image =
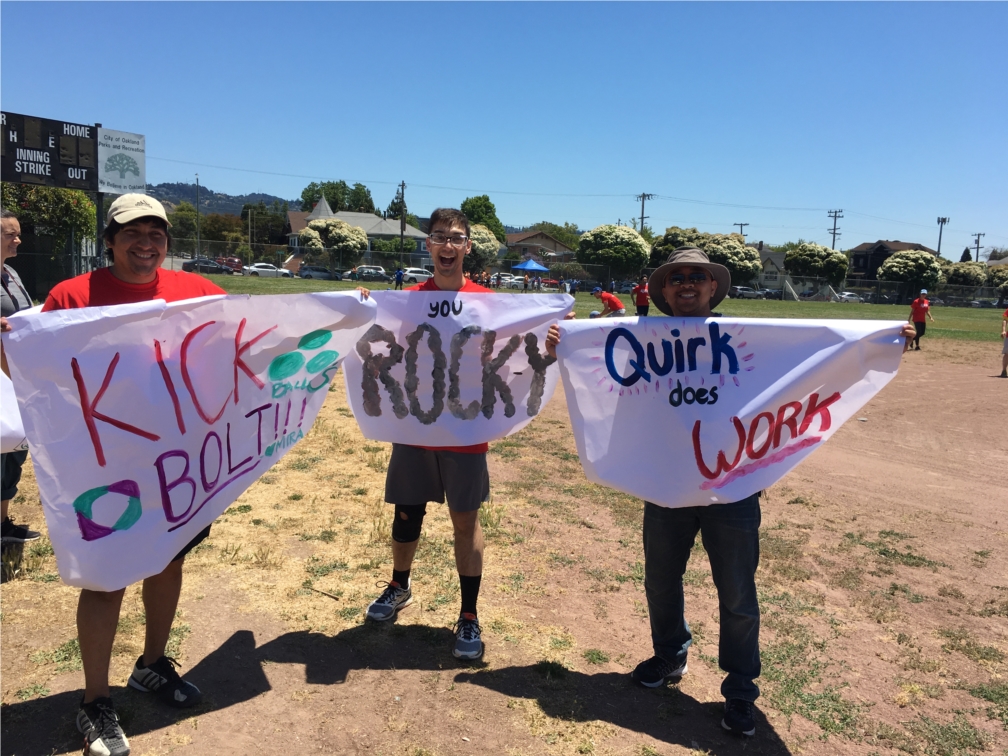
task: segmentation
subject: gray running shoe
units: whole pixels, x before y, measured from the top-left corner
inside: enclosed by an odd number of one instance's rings
[[[481,628],[474,614],[461,614],[454,630],[456,638],[453,654],[456,658],[473,661],[482,658],[484,651],[484,645],[481,639]]]
[[[385,589],[381,595],[368,606],[366,618],[375,621],[387,621],[392,619],[403,609],[412,603],[411,587],[404,588],[393,582],[385,583],[378,582],[378,585],[386,585]]]
[[[193,684],[183,679],[174,669],[179,665],[173,657],[163,656],[147,667],[142,667],[143,655],[137,661],[128,682],[129,687],[148,693],[153,693],[164,702],[176,708],[189,708],[199,703],[202,698],[201,691]]]
[[[85,736],[84,756],[129,756],[131,750],[127,739],[120,725],[111,698],[103,697],[86,704],[82,702],[76,718],[77,729]]]

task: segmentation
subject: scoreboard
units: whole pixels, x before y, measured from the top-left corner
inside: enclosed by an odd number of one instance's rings
[[[0,115],[0,180],[7,183],[33,184],[98,192],[97,128],[93,126],[3,112]]]

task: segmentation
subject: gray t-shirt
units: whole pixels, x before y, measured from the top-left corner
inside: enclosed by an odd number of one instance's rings
[[[2,271],[2,295],[0,295],[0,315],[7,317],[21,310],[27,309],[33,306],[32,301],[16,271],[5,264]]]

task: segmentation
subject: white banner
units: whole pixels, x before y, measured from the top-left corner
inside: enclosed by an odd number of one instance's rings
[[[145,150],[145,135],[98,128],[97,133],[99,191],[111,194],[146,193]]]
[[[161,571],[179,551],[307,433],[323,402],[336,367],[374,320],[374,302],[362,302],[356,292],[280,296],[209,297],[166,304],[162,301],[14,316],[9,319],[13,330],[4,337],[47,521],[61,576],[68,584],[98,590],[114,590]]]
[[[450,292],[373,292],[379,308],[376,322],[360,340],[344,365],[348,402],[366,438],[429,447],[475,445],[503,437],[526,426],[552,396],[559,375],[554,360],[545,353],[545,337],[549,327],[574,306],[570,295],[526,295]]]
[[[2,453],[24,450],[28,448],[12,380],[0,370],[0,445]]]
[[[902,354],[901,322],[876,321],[664,318],[564,321],[558,353],[572,425],[582,465],[589,479],[664,506],[679,507],[738,501],[772,485],[833,434],[835,430],[894,377]]]

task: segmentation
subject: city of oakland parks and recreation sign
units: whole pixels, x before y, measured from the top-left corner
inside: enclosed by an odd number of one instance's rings
[[[95,126],[2,112],[0,116],[0,178],[3,182],[31,184],[117,194],[132,192],[145,192],[145,138],[141,135],[102,129]]]

